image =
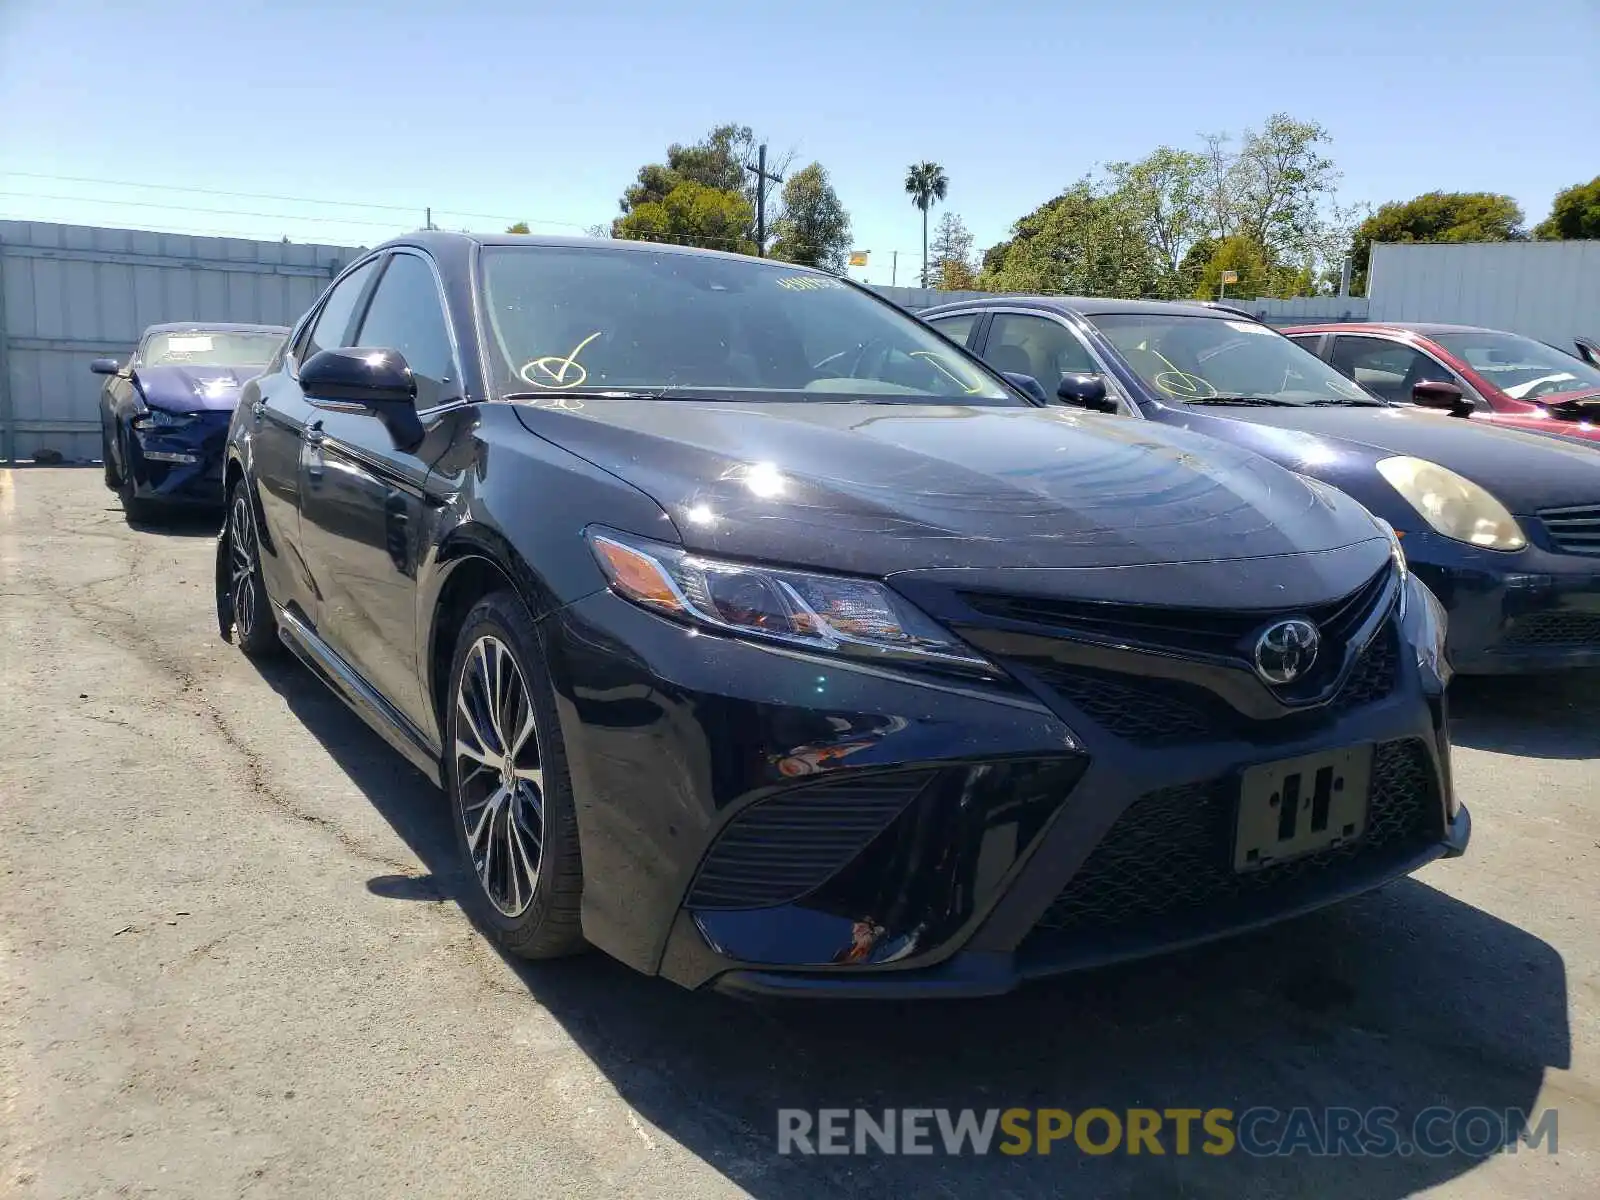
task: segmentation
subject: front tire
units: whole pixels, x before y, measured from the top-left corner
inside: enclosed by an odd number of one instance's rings
[[[119,491],[121,483],[121,478],[115,463],[109,434],[102,426],[102,453],[104,485],[113,492]]]
[[[120,442],[123,452],[121,456],[122,468],[119,473],[118,488],[119,497],[126,519],[131,522],[148,524],[154,523],[158,515],[158,508],[150,502],[137,497],[132,472],[132,461],[127,449],[127,443],[125,438]]]
[[[574,804],[551,684],[537,634],[527,610],[513,593],[501,590],[484,598],[467,614],[458,637],[448,685],[446,777],[460,854],[472,878],[462,900],[476,920],[506,952],[529,959],[554,958],[583,949],[580,921],[582,871]]]
[[[228,595],[233,621],[234,640],[245,654],[255,658],[275,654],[281,646],[260,566],[259,547],[247,484],[242,477],[236,481],[229,497],[227,524],[225,532],[228,568]]]

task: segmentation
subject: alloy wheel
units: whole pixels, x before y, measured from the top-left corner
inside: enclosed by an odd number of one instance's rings
[[[457,688],[455,754],[459,812],[473,866],[486,897],[503,916],[517,918],[531,906],[541,867],[544,838],[544,784],[535,729],[535,716],[526,680],[508,647],[496,637],[485,634],[469,649]]]
[[[229,520],[230,570],[230,591],[235,627],[241,640],[249,639],[255,628],[257,616],[256,608],[257,590],[254,586],[255,564],[255,547],[246,491],[240,486],[236,492]]]

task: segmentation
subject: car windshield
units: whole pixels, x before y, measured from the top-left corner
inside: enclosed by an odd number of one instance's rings
[[[1089,315],[1134,371],[1161,398],[1184,402],[1224,402],[1231,398],[1295,405],[1377,403],[1368,392],[1283,336],[1258,322],[1192,314],[1160,313]]]
[[[776,263],[679,252],[602,247],[485,247],[481,258],[485,306],[501,383],[507,391],[561,394],[575,389],[644,392],[655,398],[985,405],[1026,405],[986,371],[921,323],[835,277]]]
[[[1493,332],[1452,332],[1428,335],[1441,346],[1465,362],[1486,380],[1513,398],[1532,401],[1585,390],[1600,389],[1600,370],[1555,348],[1519,335]]]
[[[265,332],[187,330],[154,334],[147,339],[139,355],[139,362],[144,365],[189,365],[235,367],[261,367],[268,363],[283,338],[281,334]]]

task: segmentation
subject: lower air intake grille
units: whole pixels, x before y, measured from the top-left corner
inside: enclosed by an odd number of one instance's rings
[[[1569,611],[1545,611],[1517,618],[1503,639],[1501,645],[1510,648],[1553,647],[1600,647],[1600,613]]]
[[[697,873],[686,904],[692,909],[740,909],[774,906],[792,902],[819,886],[857,855],[910,804],[935,775],[935,771],[917,771],[839,780],[790,789],[749,806],[735,817],[716,840]]]
[[[1313,874],[1328,873],[1404,854],[1442,836],[1442,807],[1425,746],[1417,740],[1380,744],[1375,753],[1367,827],[1360,839],[1251,873],[1236,873],[1232,868],[1235,780],[1225,779],[1149,792],[1128,808],[1039,921],[1038,928],[1058,931],[1127,930],[1182,911],[1249,898],[1268,901],[1275,890]]]

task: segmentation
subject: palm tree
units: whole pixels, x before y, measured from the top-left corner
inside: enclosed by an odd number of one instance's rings
[[[948,180],[943,168],[939,164],[929,161],[909,166],[904,188],[912,198],[913,204],[921,210],[923,219],[922,285],[926,287],[928,283],[928,263],[927,258],[928,236],[928,213],[933,203],[944,200],[947,194]]]

